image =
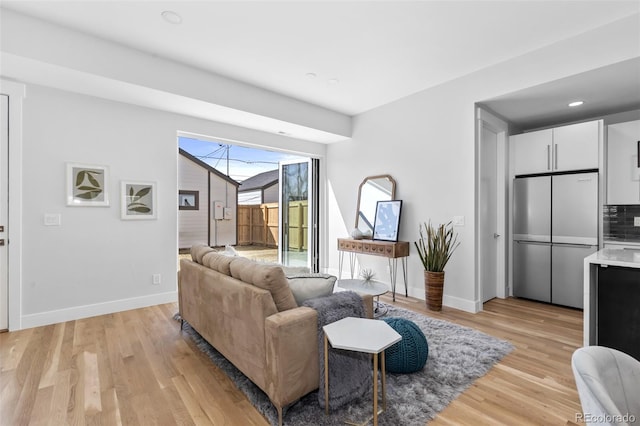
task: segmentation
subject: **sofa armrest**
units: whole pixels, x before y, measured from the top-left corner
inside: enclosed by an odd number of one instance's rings
[[[299,307],[294,309],[283,311],[268,317],[265,321],[265,334],[268,394],[276,407],[283,407],[295,401],[300,397],[318,388],[319,382],[319,365],[317,319],[317,313],[314,309],[306,307]]]

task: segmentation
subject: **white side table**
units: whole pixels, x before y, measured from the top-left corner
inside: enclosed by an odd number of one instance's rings
[[[378,426],[378,414],[386,410],[385,356],[384,350],[402,339],[401,335],[383,321],[363,318],[348,317],[323,327],[324,334],[325,394],[325,415],[329,413],[329,379],[328,348],[329,342],[333,348],[373,354],[373,425]],[[378,408],[378,360],[380,354],[381,368],[382,402],[383,408],[379,413]]]

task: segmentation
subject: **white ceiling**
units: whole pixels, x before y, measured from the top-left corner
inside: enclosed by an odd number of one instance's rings
[[[1,6],[29,15],[157,55],[350,115],[354,115],[439,84],[631,15],[640,12],[640,2],[634,1],[347,1],[252,1],[55,1],[5,1]],[[180,25],[168,24],[160,17],[164,10],[176,11],[183,19]],[[505,111],[517,111],[517,120],[530,113],[510,105]],[[556,94],[564,85],[559,84],[554,89]],[[339,83],[331,84],[329,79],[338,79]]]
[[[640,58],[636,58],[522,90],[481,102],[493,111],[508,119],[511,124],[523,130],[527,130],[596,117],[619,112],[640,109]],[[585,103],[579,107],[569,108],[568,103],[581,100]]]

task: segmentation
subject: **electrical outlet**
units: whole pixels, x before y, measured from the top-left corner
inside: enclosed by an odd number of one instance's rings
[[[464,226],[465,222],[465,220],[464,216],[453,216],[452,222],[454,226]]]
[[[634,217],[634,227],[640,227],[640,217]]]
[[[53,213],[45,213],[44,216],[43,222],[45,226],[61,226],[61,214]]]
[[[161,274],[153,274],[152,279],[152,284],[157,285],[159,285],[161,282]]]

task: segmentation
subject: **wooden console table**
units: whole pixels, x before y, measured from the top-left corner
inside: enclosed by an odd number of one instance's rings
[[[401,258],[405,291],[405,296],[408,296],[407,277],[407,258],[409,255],[409,242],[393,242],[370,240],[359,240],[344,238],[338,238],[339,264],[339,279],[342,279],[342,271],[345,251],[349,253],[350,271],[351,280],[353,279],[355,266],[356,254],[363,254],[383,257],[388,258],[393,301],[395,301],[397,270],[397,260]]]

